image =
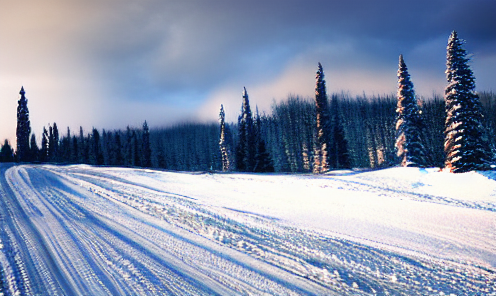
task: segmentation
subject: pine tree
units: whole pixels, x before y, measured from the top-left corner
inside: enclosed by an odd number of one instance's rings
[[[224,109],[222,104],[221,103],[220,115],[219,113],[220,129],[220,135],[219,146],[221,155],[222,167],[223,172],[230,171],[231,162],[230,164],[230,150],[228,146],[227,139],[227,133],[225,121],[225,114]]]
[[[236,152],[236,159],[237,169],[240,171],[253,172],[255,165],[256,141],[255,139],[254,126],[249,100],[246,88],[244,88],[243,95],[243,100],[242,104],[241,113],[238,119],[238,127],[239,129],[238,134],[239,140]]]
[[[72,148],[71,152],[70,161],[72,163],[78,163],[79,161],[79,150],[78,139],[74,134],[72,137]]]
[[[48,132],[45,127],[43,127],[42,142],[40,150],[40,161],[42,162],[46,162],[48,161],[48,157],[49,139]]]
[[[157,163],[157,167],[162,168],[167,168],[167,164],[164,151],[164,147],[161,139],[159,138],[157,138],[156,147],[156,151],[157,151],[156,155]]]
[[[114,137],[114,141],[113,146],[114,151],[113,153],[115,158],[113,162],[114,165],[120,166],[124,165],[124,158],[122,154],[122,145],[121,140],[120,131],[116,131]]]
[[[481,111],[481,106],[478,95],[475,91],[475,78],[473,73],[468,64],[470,60],[467,56],[466,50],[463,47],[464,41],[458,38],[456,31],[453,31],[449,39],[447,49],[447,64],[446,75],[448,83],[445,89],[446,118],[445,127],[445,137],[444,148],[446,156],[445,164],[446,168],[455,173],[460,173],[475,170],[484,170],[489,168],[488,146],[485,138],[482,121],[483,117]]]
[[[49,126],[49,141],[48,145],[49,149],[48,151],[49,159],[50,162],[57,162],[59,159],[59,135],[58,128],[56,123],[54,123],[53,126]]]
[[[134,129],[132,133],[133,145],[133,165],[136,166],[140,167],[141,165],[140,153],[139,148],[139,144],[138,136],[135,130]]]
[[[92,164],[101,165],[104,163],[103,154],[101,150],[100,143],[100,135],[97,129],[93,128],[92,132],[91,141],[91,148],[90,159]]]
[[[323,173],[329,170],[329,147],[330,149],[329,140],[329,121],[328,100],[326,92],[326,83],[324,79],[324,72],[321,63],[319,63],[316,75],[315,102],[316,108],[316,132],[314,144],[314,162],[313,169],[314,173]]]
[[[17,161],[22,162],[26,161],[30,161],[29,156],[29,141],[31,130],[30,126],[29,113],[27,105],[27,100],[25,96],[25,92],[22,86],[20,92],[21,97],[18,101],[17,114],[17,126],[16,133],[17,149],[16,153]]]
[[[87,140],[85,139],[83,130],[82,126],[80,126],[79,137],[79,154],[78,152],[79,163],[84,164],[89,164],[89,144]]]
[[[398,80],[397,107],[396,111],[397,115],[396,124],[396,147],[397,155],[400,160],[401,166],[406,167],[408,166],[421,167],[426,165],[426,155],[422,137],[423,127],[421,117],[421,112],[418,106],[413,84],[410,79],[410,76],[402,55],[400,55],[399,59]]]
[[[254,129],[256,141],[256,146],[255,163],[254,172],[274,172],[274,168],[271,157],[266,148],[265,142],[262,136],[262,122],[258,112],[258,108],[257,107],[256,118],[256,123]]]
[[[8,140],[6,138],[0,150],[0,162],[13,162],[14,160],[14,152]]]
[[[147,122],[145,121],[143,125],[142,147],[143,161],[142,165],[145,167],[151,167],[152,165],[151,160],[151,156],[150,137],[149,128]]]
[[[67,132],[66,136],[61,139],[60,143],[59,152],[59,156],[62,162],[73,162],[71,161],[72,145],[72,139],[70,129],[71,128],[67,127]]]
[[[31,161],[35,162],[39,161],[39,147],[38,149],[36,138],[34,132],[31,136],[30,145],[30,155]]]
[[[125,149],[126,147],[125,158],[125,165],[129,166],[133,166],[134,165],[133,160],[133,144],[132,146],[133,140],[133,136],[131,132],[131,130],[129,126],[127,126],[126,131],[126,144]]]
[[[344,128],[339,109],[339,104],[337,96],[333,96],[331,100],[331,113],[332,135],[332,141],[330,141],[333,145],[330,150],[330,157],[329,164],[331,168],[338,169],[347,169],[351,168],[351,162],[349,153],[348,148],[348,143],[345,134]]]

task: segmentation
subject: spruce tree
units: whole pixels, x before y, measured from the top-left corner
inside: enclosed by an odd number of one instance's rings
[[[31,161],[35,162],[39,161],[39,147],[38,149],[36,138],[34,132],[31,136],[30,145],[30,157]]]
[[[241,113],[238,119],[238,126],[239,130],[238,134],[239,140],[236,153],[236,157],[237,169],[240,171],[253,172],[255,165],[256,141],[255,139],[254,126],[249,100],[246,88],[244,88],[243,95],[243,100],[241,109]]]
[[[126,131],[126,143],[125,150],[126,148],[125,155],[125,165],[129,166],[133,166],[134,165],[133,160],[133,135],[129,126],[127,126]]]
[[[257,108],[255,125],[254,132],[255,130],[256,146],[255,163],[254,172],[274,172],[274,168],[271,157],[266,148],[265,142],[262,136],[262,122],[258,112],[258,108]]]
[[[221,156],[222,166],[222,170],[225,171],[223,172],[230,171],[230,151],[228,147],[227,138],[227,133],[225,121],[225,114],[224,109],[222,104],[221,103],[220,115],[219,113],[220,129],[220,136],[219,145]]]
[[[14,160],[14,153],[12,148],[9,142],[6,138],[0,150],[0,162],[13,162]]]
[[[445,89],[446,118],[445,125],[445,137],[444,148],[446,156],[445,164],[446,168],[455,173],[460,173],[475,170],[484,170],[489,168],[489,161],[488,148],[483,129],[483,117],[481,111],[481,106],[478,95],[475,91],[475,78],[473,73],[468,64],[470,60],[467,56],[466,50],[463,47],[464,41],[458,38],[457,32],[453,31],[449,38],[447,49],[447,64],[446,75],[448,83]]]
[[[16,133],[17,149],[16,153],[17,161],[21,162],[30,161],[29,156],[29,139],[31,131],[30,124],[28,107],[27,106],[27,100],[25,96],[25,92],[22,86],[20,92],[21,97],[18,101],[17,114],[17,124]]]
[[[135,130],[132,131],[133,147],[133,165],[136,166],[140,167],[141,165],[140,153],[139,149],[139,144],[138,136]]]
[[[59,135],[58,128],[56,123],[54,123],[53,126],[49,126],[49,144],[48,142],[49,148],[48,153],[49,157],[49,161],[53,162],[57,162],[59,159]]]
[[[116,131],[114,137],[114,141],[113,146],[114,152],[113,152],[115,159],[113,160],[113,164],[119,166],[125,165],[124,164],[124,158],[122,152],[122,145],[121,140],[120,131]]]
[[[70,161],[72,163],[78,163],[79,161],[79,150],[78,139],[74,134],[72,137],[72,147]]]
[[[324,77],[324,70],[320,62],[316,74],[315,100],[316,112],[316,133],[314,142],[313,169],[313,173],[323,173],[329,170],[329,147],[330,149],[329,140],[329,121],[328,100],[326,92],[326,83]]]
[[[410,79],[410,76],[402,55],[399,56],[399,66],[397,74],[398,78],[397,107],[396,111],[397,115],[396,124],[396,145],[397,156],[399,157],[401,166],[406,167],[421,167],[426,165],[426,155],[422,137],[423,126],[422,125],[421,112],[418,106],[413,84]]]
[[[157,167],[162,168],[167,168],[167,165],[165,156],[163,143],[161,138],[157,138],[156,147],[157,154],[156,155],[157,163]]]
[[[145,121],[143,125],[142,147],[143,161],[142,165],[144,166],[142,167],[151,167],[152,165],[151,160],[151,156],[150,137],[149,128],[147,122]]]
[[[348,143],[345,134],[343,123],[341,119],[339,104],[337,96],[333,96],[331,100],[331,106],[330,110],[331,114],[332,140],[329,142],[333,144],[330,150],[329,165],[331,168],[338,169],[346,169],[351,168],[351,162],[349,153],[348,148]]]
[[[102,154],[100,143],[100,135],[97,129],[93,127],[91,138],[91,147],[90,160],[92,164],[99,165],[103,165],[104,163],[103,152]]]
[[[48,132],[45,127],[43,127],[42,140],[42,142],[40,150],[40,155],[39,160],[42,162],[46,162],[48,161],[48,157],[49,139]]]

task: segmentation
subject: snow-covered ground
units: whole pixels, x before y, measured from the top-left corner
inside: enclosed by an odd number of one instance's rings
[[[496,172],[450,174],[433,169],[397,168],[368,172],[342,171],[323,176],[307,175],[285,175],[182,173],[147,170],[82,166],[0,165],[0,249],[0,294],[77,295],[327,295],[496,295]]]

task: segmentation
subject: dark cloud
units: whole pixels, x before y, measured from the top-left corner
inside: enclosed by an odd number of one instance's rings
[[[467,49],[475,54],[474,65],[480,88],[493,88],[496,48],[496,2],[492,0],[430,0],[408,1],[386,0],[375,1],[271,0],[262,1],[194,0],[103,0],[73,1],[51,0],[37,2],[18,0],[4,4],[0,12],[2,47],[0,74],[2,101],[23,83],[29,83],[37,91],[32,98],[43,97],[45,104],[58,104],[57,111],[43,117],[40,122],[57,120],[58,117],[83,121],[95,120],[105,114],[104,119],[92,124],[113,125],[122,123],[123,114],[130,112],[124,118],[137,121],[153,116],[162,123],[177,119],[178,115],[190,115],[194,106],[206,106],[221,99],[239,101],[238,90],[246,85],[254,89],[257,98],[266,102],[292,92],[307,92],[302,95],[311,95],[313,88],[312,82],[317,62],[323,62],[331,86],[336,90],[379,93],[395,91],[398,54],[404,54],[415,84],[420,91],[428,94],[443,89],[445,46],[451,30],[456,29],[467,42]],[[133,112],[139,104],[163,106],[164,111],[140,114]],[[79,116],[59,115],[63,109],[69,115],[68,107],[77,101],[80,106]],[[118,113],[111,106],[120,104]],[[50,85],[50,90],[44,90],[43,85]],[[165,114],[174,109],[174,116]]]

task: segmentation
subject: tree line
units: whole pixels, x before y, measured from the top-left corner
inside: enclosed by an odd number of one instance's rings
[[[0,151],[0,161],[75,163],[101,165],[150,167],[174,170],[197,171],[284,172],[305,172],[322,173],[335,169],[388,167],[395,165],[429,167],[445,167],[453,172],[463,172],[475,169],[489,169],[494,160],[496,141],[496,95],[491,92],[475,93],[475,77],[469,66],[469,59],[463,46],[463,42],[454,30],[449,38],[447,50],[447,86],[443,97],[421,98],[417,96],[403,56],[399,57],[397,94],[368,97],[364,95],[353,97],[344,93],[327,95],[323,66],[318,64],[316,75],[315,98],[289,96],[286,100],[273,104],[270,114],[252,113],[247,90],[243,88],[240,114],[236,123],[225,122],[225,110],[221,104],[218,123],[185,123],[165,128],[158,128],[150,130],[146,121],[141,128],[128,127],[124,130],[100,131],[94,128],[86,135],[81,127],[78,134],[72,134],[68,127],[65,135],[60,135],[56,123],[43,128],[40,148],[37,143],[35,135],[31,133],[25,91],[21,88],[18,110],[17,145],[15,153],[6,140]]]

